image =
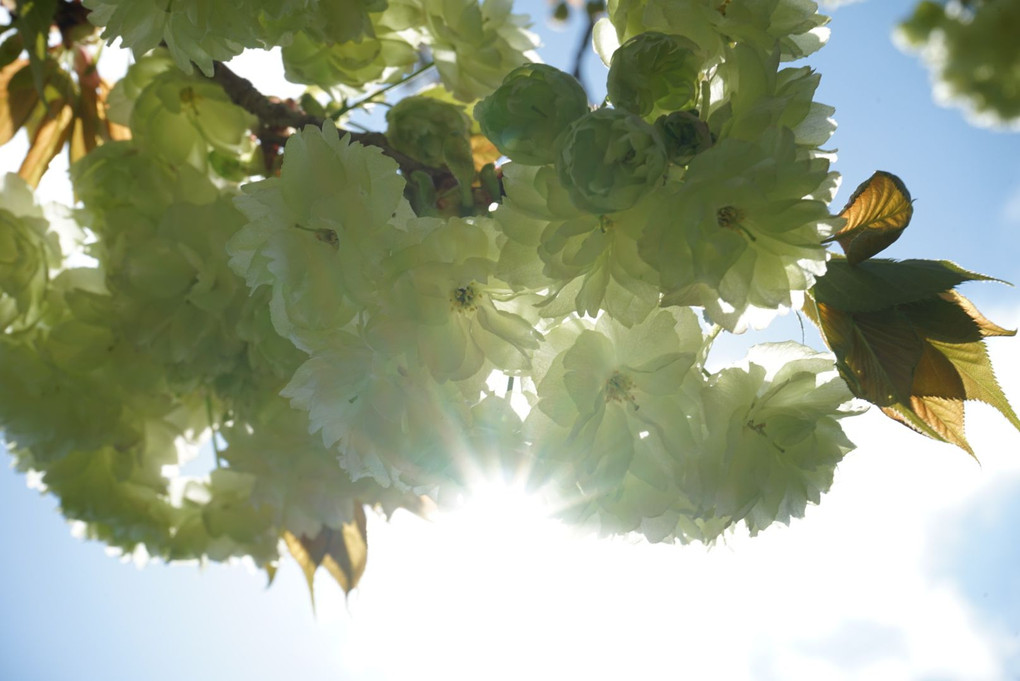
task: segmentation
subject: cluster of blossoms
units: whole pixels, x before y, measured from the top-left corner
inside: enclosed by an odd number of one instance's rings
[[[229,149],[235,161],[246,153],[248,116],[208,82],[182,73],[158,52],[137,63],[116,90],[114,114],[131,125],[133,140],[107,143],[73,166],[72,182],[85,207],[66,217],[35,205],[30,188],[16,175],[6,175],[0,197],[0,220],[5,224],[0,244],[0,315],[5,327],[0,339],[0,414],[5,439],[21,469],[37,471],[45,488],[60,499],[64,515],[85,523],[87,535],[129,552],[139,549],[167,560],[250,558],[263,565],[276,561],[281,532],[314,535],[323,527],[338,528],[354,518],[362,500],[390,510],[419,503],[416,497],[364,480],[355,483],[279,393],[304,360],[301,351],[274,330],[269,292],[252,295],[229,266],[227,243],[246,222],[212,159]],[[178,474],[178,466],[194,457],[197,438],[212,425],[218,431],[219,461],[228,464],[199,479]],[[161,135],[152,134],[153,117],[138,113],[162,97],[180,106],[152,106],[164,126]],[[98,265],[78,267],[83,249]],[[185,90],[196,95],[188,102],[176,96]]]
[[[810,51],[821,23],[811,4],[775,3],[768,12],[736,2],[704,13],[704,31],[691,35],[664,17],[653,32],[598,31],[609,66],[609,106],[592,111],[577,80],[552,67],[531,63],[515,68],[472,111],[482,131],[511,162],[502,167],[503,201],[491,217],[417,217],[408,209],[391,160],[325,130],[307,128],[289,140],[281,176],[247,186],[237,203],[250,221],[229,243],[232,267],[253,286],[272,289],[274,327],[310,356],[283,391],[352,476],[446,500],[492,463],[525,471],[530,483],[575,522],[597,522],[604,532],[641,531],[653,539],[709,540],[742,519],[754,533],[776,519],[787,521],[829,486],[835,465],[851,447],[837,424],[851,395],[833,371],[832,360],[784,345],[787,364],[776,370],[777,349],[714,375],[703,370],[709,340],[691,307],[700,307],[711,324],[733,332],[793,305],[825,270],[825,240],[834,225],[826,207],[836,184],[819,146],[832,134],[831,109],[811,100],[819,78],[810,69],[779,66]],[[470,120],[441,101],[399,103],[388,117],[395,147],[452,169],[467,162],[463,146]],[[489,383],[494,374],[518,382],[532,406],[523,422]],[[496,435],[496,457],[475,456],[471,449],[479,428]],[[502,427],[484,426],[495,414]],[[294,323],[315,319],[316,329]],[[604,46],[625,37],[615,51]]]
[[[640,255],[638,236],[653,218],[640,204],[607,218],[576,207],[551,166],[507,165],[505,183],[528,177],[528,193],[510,196],[493,218],[414,217],[403,198],[393,163],[378,151],[342,140],[334,130],[309,127],[290,138],[281,175],[246,186],[236,203],[250,220],[228,243],[232,266],[257,291],[270,288],[273,327],[309,355],[281,394],[309,415],[310,425],[352,477],[441,500],[454,498],[478,476],[513,467],[569,519],[596,523],[605,532],[641,531],[653,539],[709,540],[742,519],[754,533],[776,519],[787,521],[828,487],[836,464],[851,447],[837,424],[851,396],[829,359],[792,344],[755,351],[746,365],[707,375],[703,370],[708,339],[689,303],[655,311],[660,276]],[[524,420],[488,384],[494,372],[522,381],[533,408]],[[586,307],[583,316],[563,303],[565,289],[535,292],[551,271],[562,273]],[[507,209],[530,217],[504,225]],[[769,158],[772,171],[787,158]],[[658,190],[643,201],[647,207],[663,190]],[[358,203],[372,188],[371,204]]]
[[[542,336],[534,328],[530,304],[497,277],[497,231],[490,217],[439,219],[415,216],[402,195],[403,187],[394,162],[375,150],[341,139],[334,129],[309,127],[289,139],[281,176],[246,185],[236,204],[250,220],[228,243],[231,266],[256,290],[265,285],[270,289],[272,322],[277,332],[309,355],[282,393],[296,406],[309,411],[312,430],[320,432],[325,446],[337,448],[344,468],[355,478],[369,476],[386,486],[435,495],[446,480],[463,485],[471,474],[469,438],[477,409],[487,393],[486,382],[493,370],[523,375]]]
[[[511,14],[511,0],[487,0],[480,5],[476,0],[243,0],[229,4],[186,0],[84,0],[96,25],[105,26],[103,37],[111,40],[119,38],[140,57],[163,43],[178,66],[188,74],[196,67],[207,76],[213,75],[213,61],[227,61],[247,48],[267,48],[282,44],[284,65],[288,79],[347,94],[373,84],[396,81],[412,70],[422,49],[430,51],[444,86],[460,101],[473,101],[494,89],[510,69],[525,61],[537,60],[535,36],[526,30],[527,17]]]
[[[733,331],[768,321],[770,311],[793,306],[824,270],[827,255],[823,242],[834,228],[826,206],[837,186],[820,147],[834,131],[830,107],[811,101],[819,79],[809,68],[779,68],[782,59],[799,56],[812,42],[800,35],[818,27],[812,3],[733,3],[696,14],[710,23],[682,23],[683,11],[672,25],[657,11],[704,3],[611,5],[612,18],[644,11],[643,24],[663,29],[635,34],[618,47],[613,40],[629,35],[626,22],[596,27],[597,46],[609,66],[608,97],[613,107],[553,119],[536,117],[526,131],[504,125],[512,111],[544,105],[545,74],[541,79],[525,76],[532,67],[524,66],[474,109],[484,131],[515,164],[549,167],[560,181],[552,188],[545,170],[507,172],[507,199],[495,216],[508,239],[505,261],[519,276],[513,281],[518,286],[553,291],[556,297],[573,295],[576,313],[591,314],[610,307],[590,294],[577,277],[589,278],[596,259],[646,312],[660,303],[706,307],[711,321]],[[555,139],[555,158],[538,158],[521,145],[535,129]],[[537,247],[545,267],[525,272],[518,261]],[[793,27],[794,42],[770,39],[780,19]],[[562,255],[570,254],[579,267],[563,268]],[[573,97],[574,89],[559,87],[559,98]],[[774,6],[771,13],[744,5]],[[575,251],[592,260],[578,264]],[[557,111],[578,111],[577,107],[560,106]],[[564,229],[578,246],[570,247]],[[551,196],[565,193],[569,202]]]
[[[825,270],[835,178],[820,147],[832,134],[831,108],[812,101],[819,77],[806,67],[781,67],[824,43],[823,19],[809,0],[617,0],[595,30],[597,49],[608,66],[608,104],[592,111],[583,87],[569,75],[531,60],[534,40],[504,0],[242,0],[227,7],[195,1],[85,0],[109,36],[145,53],[111,95],[111,117],[131,128],[132,140],[103,145],[72,169],[98,268],[61,270],[61,249],[26,189],[16,187],[0,206],[0,265],[0,420],[23,468],[38,469],[69,515],[89,523],[94,535],[129,550],[139,543],[165,558],[249,556],[269,563],[282,532],[307,537],[350,521],[360,503],[413,507],[420,494],[452,502],[481,475],[520,474],[565,517],[608,533],[639,531],[652,540],[709,541],[741,521],[753,532],[802,513],[830,485],[835,465],[851,447],[838,425],[851,395],[828,359],[793,343],[754,349],[744,364],[710,373],[705,361],[715,333],[741,330],[793,305]],[[402,77],[428,47],[448,96],[407,98],[387,116],[391,147],[425,164],[449,168],[460,187],[462,208],[474,205],[471,184],[478,171],[470,137],[478,128],[504,156],[495,210],[439,211],[381,150],[352,142],[331,124],[308,126],[288,137],[279,174],[238,186],[237,178],[253,176],[251,117],[190,66],[210,75],[214,61],[281,40],[288,76],[322,88],[357,88]],[[224,466],[203,481],[174,477],[181,441],[213,428]]]

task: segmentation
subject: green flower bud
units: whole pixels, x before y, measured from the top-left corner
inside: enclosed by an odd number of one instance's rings
[[[404,99],[390,109],[386,116],[388,126],[386,135],[391,145],[397,150],[427,165],[437,167],[447,165],[460,182],[466,174],[469,183],[474,170],[470,144],[471,120],[459,106],[428,97],[416,96]]]
[[[518,67],[508,74],[499,88],[475,106],[474,115],[484,133],[502,153],[520,163],[530,165],[543,165],[555,162],[555,141],[571,123],[588,112],[588,100],[584,89],[575,78],[551,66],[531,63]]]
[[[647,31],[626,41],[613,55],[607,82],[608,96],[615,106],[649,118],[688,107],[692,104],[697,92],[697,82],[701,66],[697,45],[682,36]]]
[[[574,122],[559,140],[556,164],[561,184],[567,189],[574,204],[582,209],[597,213],[617,212],[629,208],[654,187],[663,175],[667,164],[665,148],[657,130],[639,117],[617,109],[601,109],[588,114]]]
[[[712,135],[706,122],[700,119],[696,110],[674,112],[670,114],[661,116],[655,121],[654,125],[661,135],[664,143],[667,156],[670,162],[680,165],[687,165],[695,156],[711,147],[713,143]]]

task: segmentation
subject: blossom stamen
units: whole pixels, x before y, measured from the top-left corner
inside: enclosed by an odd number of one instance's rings
[[[724,229],[729,229],[736,230],[744,234],[750,241],[756,241],[756,238],[742,223],[745,218],[745,213],[739,208],[731,205],[727,205],[718,209],[717,214],[717,222],[718,226]]]
[[[462,312],[470,312],[474,311],[478,308],[482,294],[477,288],[475,284],[471,283],[466,286],[458,287],[450,295],[451,309]]]
[[[765,431],[765,423],[755,423],[750,420],[746,423],[746,427],[764,438],[768,439],[768,435]],[[786,454],[785,449],[776,444],[769,439],[769,444],[776,448],[781,454]]]
[[[614,371],[612,375],[606,382],[604,393],[606,402],[628,402],[632,404],[635,411],[640,407],[636,404],[636,399],[632,391],[635,386],[634,382],[628,377],[618,371]]]

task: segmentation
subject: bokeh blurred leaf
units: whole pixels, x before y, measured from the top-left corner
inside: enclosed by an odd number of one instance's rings
[[[0,43],[0,67],[5,67],[17,60],[24,49],[24,44],[22,36],[19,32],[12,33]]]
[[[69,162],[72,164],[103,143],[116,140],[126,140],[131,138],[131,130],[108,119],[107,112],[107,98],[111,88],[106,82],[96,78],[94,88],[83,81],[76,108],[76,114],[69,146]]]
[[[43,94],[46,77],[48,54],[48,42],[50,30],[58,4],[58,0],[19,0],[17,7],[17,16],[15,23],[24,42],[24,46],[28,53],[31,71],[36,89],[39,93]]]
[[[487,139],[484,135],[478,134],[473,134],[470,139],[470,143],[475,170],[476,172],[480,172],[483,167],[491,163],[495,163],[502,155],[492,142]]]
[[[7,143],[28,120],[39,101],[39,94],[32,84],[27,60],[17,60],[0,69],[0,145]]]
[[[73,106],[65,100],[61,99],[50,102],[46,115],[36,129],[31,141],[29,150],[19,169],[18,174],[33,187],[37,187],[50,162],[60,151],[70,136],[74,125],[75,118]]]
[[[23,126],[28,131],[30,146],[18,174],[33,186],[37,186],[48,165],[65,144],[69,144],[69,160],[72,164],[106,141],[131,139],[130,129],[109,120],[107,113],[107,98],[111,87],[95,73],[92,64],[76,64],[76,79],[54,59],[48,57],[43,66],[42,96],[33,82],[34,74],[25,60],[17,60],[0,70],[0,144],[7,143]]]
[[[347,594],[355,587],[363,574],[367,563],[367,521],[363,506],[356,502],[353,521],[344,524],[338,529],[323,526],[319,533],[314,537],[303,535],[299,537],[288,531],[284,532],[283,538],[290,552],[300,566],[305,575],[314,606],[314,575],[319,566],[324,567]]]

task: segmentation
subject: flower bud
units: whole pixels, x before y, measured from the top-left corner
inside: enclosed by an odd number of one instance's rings
[[[710,148],[713,144],[712,135],[707,124],[699,118],[696,110],[674,112],[670,114],[661,116],[655,121],[654,126],[661,134],[665,148],[667,157],[670,162],[680,165],[686,165],[698,154]]]
[[[483,132],[503,154],[520,163],[530,165],[543,165],[555,162],[555,141],[570,124],[588,112],[588,100],[584,89],[575,78],[551,66],[533,63],[517,67],[505,77],[500,87],[476,105],[474,112]]]
[[[432,167],[447,166],[456,179],[460,188],[462,203],[467,204],[471,201],[470,186],[475,173],[471,144],[471,120],[459,105],[424,96],[412,96],[402,100],[387,112],[387,138],[395,149]]]
[[[697,83],[701,65],[696,45],[682,36],[647,31],[626,41],[613,55],[607,82],[608,96],[615,107],[625,109],[646,118],[654,118],[661,114],[681,110],[693,104],[697,91]]]
[[[560,181],[567,190],[573,203],[580,208],[595,213],[617,212],[631,207],[659,181],[666,169],[666,154],[659,132],[639,117],[617,109],[601,109],[588,114],[574,122],[560,139],[556,163]]]
[[[471,121],[459,106],[428,97],[416,96],[403,99],[388,111],[386,117],[388,126],[386,135],[393,148],[427,165],[438,167],[447,164],[453,167],[451,152],[462,152],[466,148],[470,157],[470,135]]]

